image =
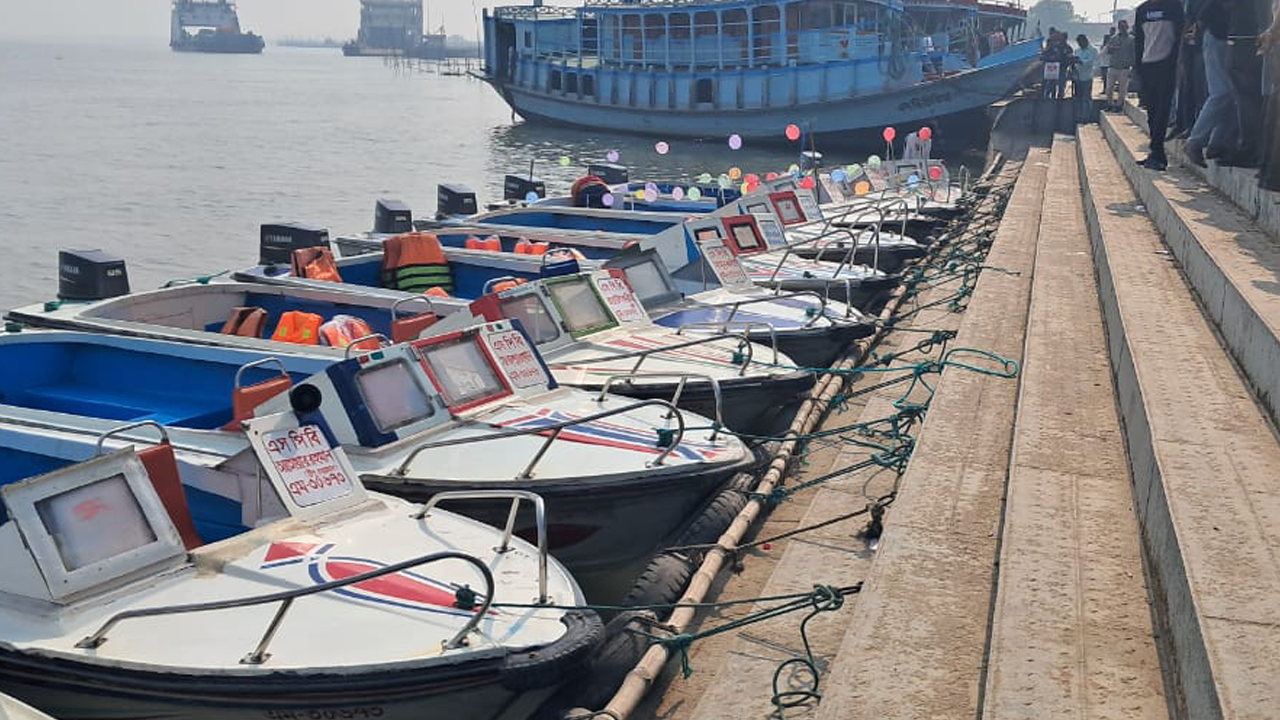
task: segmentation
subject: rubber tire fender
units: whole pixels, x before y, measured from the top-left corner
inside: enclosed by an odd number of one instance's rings
[[[673,545],[677,547],[682,547],[715,544],[750,500],[747,494],[755,486],[755,477],[744,473],[730,480],[723,490],[715,496],[703,508],[694,519],[677,537]]]
[[[540,710],[535,717],[539,720],[559,719],[565,710],[572,708],[601,708],[608,702],[650,646],[651,640],[631,630],[652,632],[652,622],[657,620],[657,615],[649,611],[627,611],[617,616],[605,626],[606,640],[592,654],[586,670],[572,677]]]
[[[692,577],[694,568],[690,558],[678,553],[664,552],[653,557],[638,578],[620,604],[624,606],[642,608],[655,605],[668,605],[676,603],[683,595]]]
[[[550,644],[507,654],[500,672],[501,683],[504,688],[517,692],[560,685],[566,677],[571,677],[588,662],[592,653],[604,639],[604,626],[598,615],[592,610],[566,612],[560,619],[566,627],[566,632],[561,638]]]

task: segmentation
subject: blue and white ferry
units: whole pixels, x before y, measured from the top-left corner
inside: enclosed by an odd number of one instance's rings
[[[819,136],[926,121],[990,105],[1010,93],[1040,52],[1040,38],[993,45],[978,32],[926,32],[903,0],[590,0],[579,7],[548,7],[536,0],[533,5],[500,7],[485,15],[485,78],[523,118],[585,127],[677,137],[779,138],[789,124]]]

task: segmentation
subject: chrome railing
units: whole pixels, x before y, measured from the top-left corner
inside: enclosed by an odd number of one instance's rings
[[[526,480],[533,477],[533,472],[551,446],[565,429],[633,411],[642,407],[658,405],[669,409],[668,418],[674,413],[679,427],[674,440],[660,452],[650,466],[661,466],[682,440],[685,426],[683,417],[672,403],[657,399],[639,401],[625,406],[570,420],[531,428],[509,429],[477,436],[432,441],[416,446],[393,472],[393,476],[403,478],[408,476],[410,466],[419,455],[427,450],[471,444],[531,435],[548,435],[546,440],[520,474],[516,476],[515,480]]]
[[[170,440],[167,429],[156,421],[148,420],[120,426],[108,430],[100,434],[97,439],[95,451],[95,456],[100,456],[103,452],[105,441],[112,436],[129,430],[138,429],[144,427],[153,427],[159,432],[162,443],[169,444]]]
[[[349,360],[353,349],[357,349],[360,344],[369,340],[378,340],[381,348],[395,344],[391,340],[381,333],[374,333],[353,340],[345,349],[344,356],[344,360]],[[377,352],[375,351],[366,351],[369,352]]]
[[[123,621],[143,618],[234,609],[276,603],[280,605],[254,649],[241,659],[241,664],[262,665],[269,657],[268,648],[294,601],[299,598],[342,588],[382,577],[426,564],[452,559],[461,560],[477,567],[486,585],[481,604],[461,630],[443,646],[447,650],[466,646],[466,638],[478,625],[493,601],[494,579],[491,571],[483,562],[465,553],[449,551],[422,556],[383,567],[366,573],[302,588],[244,598],[197,603],[173,605],[122,611],[112,616],[95,632],[76,643],[75,647],[82,649],[96,649],[108,641],[107,633]]]
[[[539,591],[538,602],[545,605],[548,600],[548,539],[545,503],[542,497],[533,492],[517,490],[478,490],[474,491],[450,491],[435,493],[412,518],[416,520],[425,520],[432,509],[445,500],[462,500],[511,499],[512,503],[506,521],[502,543],[496,550],[500,555],[510,551],[514,532],[514,527],[521,500],[529,500],[534,506],[539,562]]]
[[[666,416],[669,420],[678,412],[676,408],[684,392],[689,379],[706,380],[712,388],[715,426],[710,437],[711,442],[715,441],[721,428],[724,427],[722,394],[719,381],[715,378],[708,375],[689,373],[626,373],[611,376],[606,379],[594,401],[598,403],[604,402],[608,396],[609,390],[615,382],[626,380],[630,382],[639,379],[669,379],[674,378],[679,381],[670,403],[671,408]]]
[[[292,379],[287,370],[282,360],[275,357],[270,357],[247,363],[239,368],[235,375],[233,383],[233,391],[240,389],[244,373],[249,370],[258,367],[262,367],[269,364],[274,364],[278,366],[280,370],[280,376]]]
[[[737,352],[745,350],[739,369],[739,375],[745,375],[747,369],[753,361],[754,347],[746,334],[724,333],[676,344],[659,347],[582,359],[564,360],[565,365],[584,365],[636,358],[636,362],[629,373],[638,373],[644,361],[651,356],[726,339],[738,339],[741,344]],[[732,360],[730,364],[738,364]]]
[[[818,308],[805,324],[807,328],[822,319],[832,322],[827,314],[827,306],[830,299],[814,291],[806,290],[804,291],[794,291],[783,294],[773,294],[766,297],[758,297],[738,301],[722,303],[699,303],[699,307],[710,308],[722,308],[727,307],[732,308],[728,319],[735,317],[739,309],[744,306],[761,303],[772,303],[779,300],[804,296],[811,296],[816,299],[819,304]],[[846,307],[845,316],[851,317],[851,308]]]
[[[779,360],[779,352],[776,329],[773,324],[763,321],[734,321],[731,317],[721,321],[702,321],[686,323],[679,326],[676,331],[676,335],[682,335],[685,329],[702,329],[719,330],[721,335],[728,333],[731,326],[738,329],[742,329],[747,337],[753,328],[764,328],[769,334],[772,347],[773,363],[777,364]]]

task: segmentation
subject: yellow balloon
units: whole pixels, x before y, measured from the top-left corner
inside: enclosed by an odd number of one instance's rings
[[[728,173],[730,179],[735,180],[735,181],[741,178],[743,174],[743,172],[740,168],[735,166],[730,169]]]
[[[639,189],[634,192],[634,197],[641,200],[645,199],[645,189]]]
[[[857,183],[854,189],[856,196],[863,196],[870,192],[871,186],[868,182],[862,181]]]

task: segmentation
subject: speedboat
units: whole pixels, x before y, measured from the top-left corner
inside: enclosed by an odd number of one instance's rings
[[[654,323],[683,332],[723,332],[738,328],[747,330],[751,339],[759,343],[776,342],[781,351],[803,366],[826,367],[832,364],[853,340],[871,335],[875,330],[874,320],[851,306],[833,301],[813,292],[775,293],[757,286],[750,278],[735,255],[718,239],[701,242],[702,267],[684,272],[688,285],[703,281],[704,291],[684,295],[656,251],[625,252],[608,261],[606,268],[621,272]]]
[[[585,601],[572,575],[547,553],[544,532],[535,546],[501,530],[436,507],[462,498],[437,495],[426,507],[365,490],[340,448],[330,445],[323,428],[288,413],[245,420],[239,453],[215,470],[169,442],[161,425],[144,440],[132,426],[93,435],[0,420],[0,564],[0,690],[59,719],[90,720],[130,717],[219,719],[276,717],[525,719],[579,668],[603,633],[593,612],[563,610]],[[214,483],[241,497],[220,507],[187,501],[188,489]],[[239,526],[233,533],[209,533],[231,519]],[[513,496],[499,493],[491,500],[507,505]]]
[[[198,528],[205,539],[224,539],[244,530],[245,493],[221,474],[244,449],[243,422],[258,417],[292,413],[323,429],[327,442],[344,450],[355,473],[381,489],[419,501],[449,491],[538,492],[550,503],[551,549],[576,572],[591,572],[637,560],[664,539],[697,503],[736,473],[752,468],[755,456],[741,441],[712,427],[712,421],[679,411],[663,400],[640,401],[557,386],[535,348],[512,321],[467,328],[449,335],[357,354],[348,360],[257,352],[102,335],[35,331],[0,337],[0,360],[8,370],[0,380],[0,421],[92,438],[124,422],[158,424],[193,466],[188,499],[206,517]],[[457,506],[466,514],[501,526],[507,516],[491,505],[468,501]],[[533,535],[536,517],[521,515],[517,531]],[[483,462],[476,462],[474,450],[488,451]],[[630,528],[625,542],[615,535],[621,528]]]
[[[50,716],[9,696],[0,693],[0,720],[54,720]]]

